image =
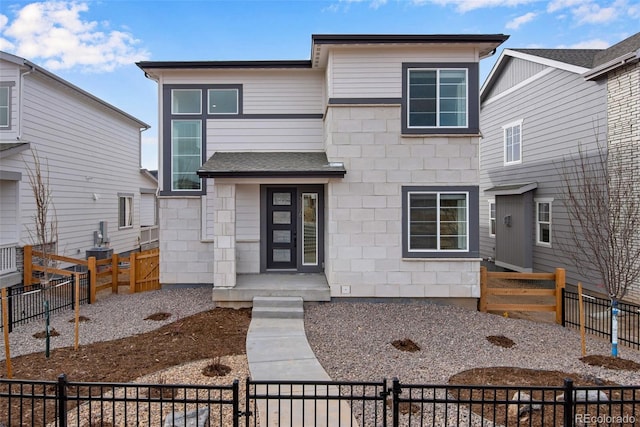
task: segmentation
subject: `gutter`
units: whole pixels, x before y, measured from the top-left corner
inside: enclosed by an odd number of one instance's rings
[[[640,59],[640,49],[636,50],[638,51],[628,53],[591,69],[584,73],[582,75],[585,80],[593,80],[597,79],[603,75],[615,69],[638,60]]]
[[[25,61],[24,65],[28,66],[29,70],[25,72],[21,72],[19,81],[18,94],[18,115],[19,113],[18,121],[18,125],[17,140],[21,141],[22,139],[23,119],[24,115],[23,111],[24,97],[24,78],[35,71],[35,66],[32,64]]]

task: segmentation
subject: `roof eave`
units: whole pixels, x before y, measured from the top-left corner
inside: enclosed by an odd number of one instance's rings
[[[278,178],[305,177],[310,178],[333,177],[344,177],[346,170],[309,171],[271,171],[267,170],[263,171],[214,171],[198,170],[197,173],[201,178]]]
[[[640,49],[635,52],[630,52],[626,54],[607,62],[587,71],[582,74],[585,80],[595,80],[611,71],[616,69],[620,67],[638,60],[640,60]]]

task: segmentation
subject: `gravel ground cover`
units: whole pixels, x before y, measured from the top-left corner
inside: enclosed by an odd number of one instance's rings
[[[211,287],[197,287],[193,288],[169,289],[133,294],[100,294],[96,303],[80,305],[80,315],[91,320],[79,322],[79,345],[86,345],[91,343],[114,340],[151,331],[165,325],[178,321],[182,318],[215,308],[211,295]],[[9,337],[12,357],[44,351],[45,341],[40,338],[34,338],[33,335],[45,330],[44,318],[15,326]],[[51,349],[74,346],[75,324],[69,321],[74,318],[74,311],[70,310],[50,315],[50,326],[60,335],[50,338]],[[160,312],[168,313],[172,315],[164,320],[143,321],[147,317]],[[4,336],[0,333],[0,342],[4,347]],[[5,359],[4,350],[0,355],[0,361]]]
[[[458,307],[430,304],[364,303],[334,302],[321,304],[306,304],[305,309],[305,327],[310,344],[322,366],[334,380],[362,381],[366,380],[375,381],[397,377],[404,383],[435,384],[446,384],[451,376],[461,371],[479,367],[505,366],[547,370],[556,370],[593,376],[625,385],[640,385],[640,371],[618,371],[588,365],[580,361],[581,351],[579,331],[557,325],[482,313]],[[587,354],[610,355],[610,345],[602,339],[587,335]],[[391,342],[408,338],[420,347],[420,351],[410,352],[398,350]],[[503,336],[512,340],[515,344],[510,348],[495,345],[487,340],[487,336]],[[619,347],[619,356],[640,363],[640,352],[624,347]]]

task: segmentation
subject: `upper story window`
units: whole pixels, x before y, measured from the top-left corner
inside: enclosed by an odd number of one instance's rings
[[[171,115],[185,115],[194,114],[198,115],[202,113],[202,90],[198,89],[175,89],[171,91]]]
[[[187,193],[191,195],[204,194],[204,188],[202,180],[197,174],[198,169],[202,166],[206,156],[206,122],[210,119],[219,119],[231,116],[242,116],[242,85],[228,84],[214,84],[202,85],[186,84],[184,85],[163,85],[163,127],[165,131],[163,141],[162,187],[161,194],[166,195],[177,193]]]
[[[403,187],[403,257],[434,257],[457,256],[470,256],[478,251],[478,239],[474,236],[478,229],[477,187]]]
[[[445,134],[478,133],[479,112],[478,107],[478,68],[477,63],[425,63],[421,64],[403,64],[402,131],[406,134]]]
[[[518,164],[522,162],[522,120],[515,122],[503,126],[504,144],[504,161],[505,165],[514,164]]]
[[[238,108],[239,104],[239,89],[234,88],[232,89],[208,89],[208,114],[238,114],[239,110]]]
[[[201,179],[196,173],[198,169],[202,164],[202,120],[172,120],[171,125],[171,142],[172,162],[171,166],[172,176],[172,191],[181,190],[201,190]]]
[[[0,129],[6,129],[10,128],[10,86],[0,86]]]

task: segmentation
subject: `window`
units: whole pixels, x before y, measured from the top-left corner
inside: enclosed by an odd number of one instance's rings
[[[238,105],[239,89],[208,89],[208,114],[238,114]]]
[[[172,190],[201,190],[201,179],[196,173],[198,169],[202,164],[202,120],[172,120],[171,125]]]
[[[403,133],[473,133],[478,132],[478,120],[479,114],[477,105],[477,63],[453,63],[427,64],[403,64],[403,90],[402,109]]]
[[[0,129],[6,129],[10,128],[10,87],[6,86],[0,86]]]
[[[489,205],[489,236],[491,237],[495,237],[496,233],[496,204],[494,199],[488,201]]]
[[[172,97],[171,112],[173,115],[190,114],[201,114],[202,110],[202,91],[199,89],[175,89],[171,91]]]
[[[552,199],[536,199],[536,244],[543,246],[551,246],[551,211]]]
[[[118,194],[119,202],[119,228],[128,228],[133,227],[133,195],[127,194]]]
[[[474,236],[478,229],[478,187],[403,187],[403,256],[408,257],[468,256],[472,253],[477,253],[478,245],[478,237]]]
[[[503,127],[504,141],[504,162],[506,165],[511,164],[517,164],[522,162],[522,121],[518,121],[510,124]]]
[[[204,195],[206,190],[197,172],[206,159],[206,125],[208,120],[226,119],[230,116],[241,117],[243,113],[242,98],[242,84],[196,84],[174,85],[163,85],[163,121],[162,162],[162,187],[159,195],[187,194],[192,195]]]

